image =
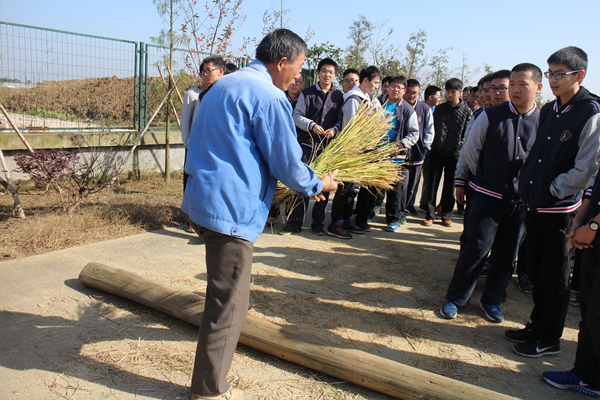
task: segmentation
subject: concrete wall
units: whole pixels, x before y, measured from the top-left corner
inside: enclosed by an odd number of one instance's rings
[[[61,131],[49,131],[45,132],[23,132],[23,135],[34,150],[39,149],[74,149],[81,148],[83,153],[99,152],[105,154],[118,162],[126,157],[137,137],[138,132],[126,131],[103,131],[91,132]],[[148,131],[125,167],[123,172],[130,171],[136,169],[143,173],[164,173],[165,156],[164,145],[166,136],[164,129],[160,131]],[[28,154],[26,147],[13,130],[0,132],[0,147],[7,162],[8,168],[12,179],[29,179],[29,175],[16,172],[17,166],[13,159],[16,154]],[[183,167],[185,152],[180,132],[176,130],[169,133],[171,171],[182,171]],[[4,174],[0,174],[0,179],[5,180]]]

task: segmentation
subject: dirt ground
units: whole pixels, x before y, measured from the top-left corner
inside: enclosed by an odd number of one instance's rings
[[[518,291],[514,280],[509,283],[507,300],[502,307],[507,320],[500,324],[489,323],[476,307],[484,282],[481,278],[470,305],[461,309],[456,320],[440,319],[439,310],[456,261],[462,221],[459,216],[452,227],[422,226],[423,215],[412,217],[395,233],[383,232],[385,217],[379,214],[373,224],[373,231],[346,241],[311,234],[309,217],[301,234],[287,237],[276,235],[281,223],[272,231],[266,229],[255,246],[250,313],[319,337],[334,344],[357,349],[379,356],[522,399],[552,399],[575,398],[579,395],[556,390],[541,381],[541,373],[548,369],[569,369],[574,358],[579,309],[570,307],[560,355],[536,359],[525,359],[511,352],[512,344],[503,338],[504,329],[521,328],[532,308],[531,297]],[[71,351],[42,358],[47,370],[56,371],[55,379],[45,382],[54,398],[89,399],[92,384],[109,388],[112,394],[106,398],[149,398],[172,399],[186,398],[195,348],[196,328],[131,302],[93,290],[85,291],[86,299],[78,300],[60,290],[42,300],[36,313],[48,324],[62,325],[67,317],[76,319],[78,325],[87,326],[92,314],[100,314],[105,329],[86,329],[77,339],[84,344]],[[286,362],[239,345],[229,377],[233,385],[251,391],[260,399],[385,399],[389,397]],[[173,260],[172,270],[151,272],[146,276],[178,288],[203,292],[204,276],[195,272],[202,268],[203,258],[192,261],[182,258]],[[137,188],[133,182],[122,187],[113,196],[126,196],[122,204],[141,203],[156,212],[150,200],[153,194],[167,192],[171,203],[181,201],[175,183],[154,182]],[[10,241],[9,227],[20,222],[8,216],[12,201],[7,194],[0,197],[0,228],[4,228],[3,241]],[[171,205],[163,218],[164,227],[179,225],[181,221]],[[17,356],[21,346],[0,340],[1,351]],[[179,240],[203,246],[199,239],[177,228]],[[82,311],[75,316],[62,311],[72,306],[79,301]],[[21,316],[4,310],[2,317],[18,320]],[[136,395],[128,397],[112,392],[114,388]],[[143,225],[138,224],[130,234],[143,231]],[[111,236],[110,232],[92,241],[105,240]],[[22,253],[9,255],[6,259],[24,257]],[[18,391],[11,398],[28,398]],[[27,211],[27,195],[22,200]],[[49,340],[40,332],[39,340]],[[55,340],[75,340],[66,336]],[[146,254],[150,259],[160,254]],[[32,217],[26,226],[37,220]]]
[[[118,78],[114,76],[110,77],[43,82],[31,88],[12,88],[4,87],[0,88],[0,99],[7,110],[12,113],[24,115],[20,118],[22,127],[29,127],[25,123],[27,114],[41,115],[40,113],[53,113],[46,116],[54,116],[56,112],[74,122],[92,124],[96,126],[131,126],[134,110],[134,78]],[[150,115],[160,103],[166,92],[160,78],[149,77],[148,82],[148,106]],[[192,83],[192,78],[186,75],[180,75],[178,79],[178,89],[182,95]],[[173,95],[178,115],[181,105],[177,95]],[[164,109],[158,113],[156,121],[164,121],[165,115]],[[52,126],[42,123],[31,126],[39,128]]]

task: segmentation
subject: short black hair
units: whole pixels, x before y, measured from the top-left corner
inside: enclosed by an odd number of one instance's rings
[[[479,91],[479,86],[474,86],[470,88],[470,94],[473,94]]]
[[[397,82],[398,83],[402,83],[406,89],[408,85],[407,86],[407,81],[405,77],[403,76],[393,76],[395,77],[390,77],[390,85],[393,83]]]
[[[588,61],[588,57],[586,53],[581,49],[577,47],[573,46],[569,46],[559,50],[555,52],[548,58],[547,63],[550,64],[564,64],[572,70],[583,70],[587,71]]]
[[[226,75],[237,71],[238,69],[238,68],[235,64],[231,63],[227,63],[226,62],[224,75]]]
[[[482,86],[483,88],[483,84],[487,82],[491,82],[491,78],[493,74],[494,73],[489,73],[485,75],[478,81],[478,86]]]
[[[424,98],[425,100],[429,99],[430,96],[435,96],[436,93],[442,91],[442,89],[436,86],[432,85],[429,85],[425,90],[424,94]]]
[[[299,36],[290,30],[282,28],[283,29],[276,29],[265,36],[256,49],[256,59],[266,64],[271,64],[285,57],[291,62],[295,62],[297,58],[305,55],[307,51],[307,46],[304,40]]]
[[[450,78],[445,84],[445,90],[462,90],[463,86],[463,82],[460,79],[456,78]]]
[[[338,65],[333,59],[329,58],[324,58],[318,63],[317,70],[321,70],[321,68],[325,65],[329,65],[333,66],[336,74],[337,74],[338,69]]]
[[[390,83],[391,82],[393,77],[391,76],[387,76],[383,78],[381,82],[382,85],[387,82],[388,83]]]
[[[360,73],[360,83],[361,83],[365,80],[363,79],[367,79],[371,81],[377,77],[381,77],[382,76],[381,72],[378,67],[374,66],[369,66],[367,67],[362,69]]]
[[[415,79],[408,79],[407,82],[406,86],[409,87],[420,87],[421,86],[419,81]]]
[[[506,69],[501,69],[503,70],[499,70],[493,73],[490,78],[490,82],[495,79],[510,79],[510,77],[511,71]]]
[[[214,67],[223,69],[225,72],[225,62],[223,58],[219,56],[210,56],[203,59],[203,64],[213,63]]]
[[[541,69],[537,66],[531,63],[521,63],[516,65],[512,68],[511,72],[525,72],[530,71],[532,74],[532,80],[537,83],[543,82],[542,81],[542,73]]]
[[[349,68],[345,70],[343,74],[343,77],[346,77],[347,75],[352,73],[360,76],[360,72],[356,69],[352,68]]]

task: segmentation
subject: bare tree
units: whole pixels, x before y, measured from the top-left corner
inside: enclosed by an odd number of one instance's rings
[[[165,23],[168,24],[168,30],[161,29],[159,36],[150,38],[156,43],[168,48],[168,53],[165,58],[164,62],[167,71],[173,71],[173,57],[176,46],[186,43],[187,39],[184,35],[179,34],[174,30],[175,23],[182,11],[183,0],[153,0],[159,14]],[[169,95],[166,107],[165,152],[165,180],[169,182],[171,177],[170,148],[169,133],[171,113],[171,99],[170,95],[171,91],[169,91]],[[168,82],[168,89],[170,90],[174,81],[170,78]]]
[[[265,36],[269,33],[276,29],[281,28],[288,28],[290,21],[289,14],[291,13],[291,9],[285,9],[284,6],[285,0],[279,0],[279,9],[271,8],[266,10],[263,14],[263,24],[262,35]],[[314,31],[310,25],[309,25],[305,34],[304,38],[303,38],[305,42],[309,42],[314,35]]]
[[[204,12],[199,14],[196,10],[198,0],[178,0],[184,2],[183,10],[184,14],[184,21],[181,27],[183,34],[190,39],[191,47],[186,62],[187,69],[197,75],[201,61],[206,55],[218,54],[226,59],[233,60],[235,55],[231,49],[232,41],[235,34],[247,17],[242,14],[241,7],[244,0],[213,0],[204,2]],[[244,38],[242,47],[235,52],[247,56],[247,46],[254,38]]]
[[[462,61],[461,65],[458,69],[457,75],[465,85],[471,85],[476,82],[480,67],[474,68],[470,68],[467,62],[468,59],[465,52],[461,48],[460,52],[462,56]]]

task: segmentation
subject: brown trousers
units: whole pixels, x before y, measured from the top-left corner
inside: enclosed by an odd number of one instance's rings
[[[226,380],[226,375],[231,366],[236,347],[245,321],[248,309],[253,247],[252,242],[211,231],[192,222],[193,227],[206,244],[207,285],[205,309],[201,321],[191,387],[191,393],[207,396],[219,395],[229,390],[229,384]]]

